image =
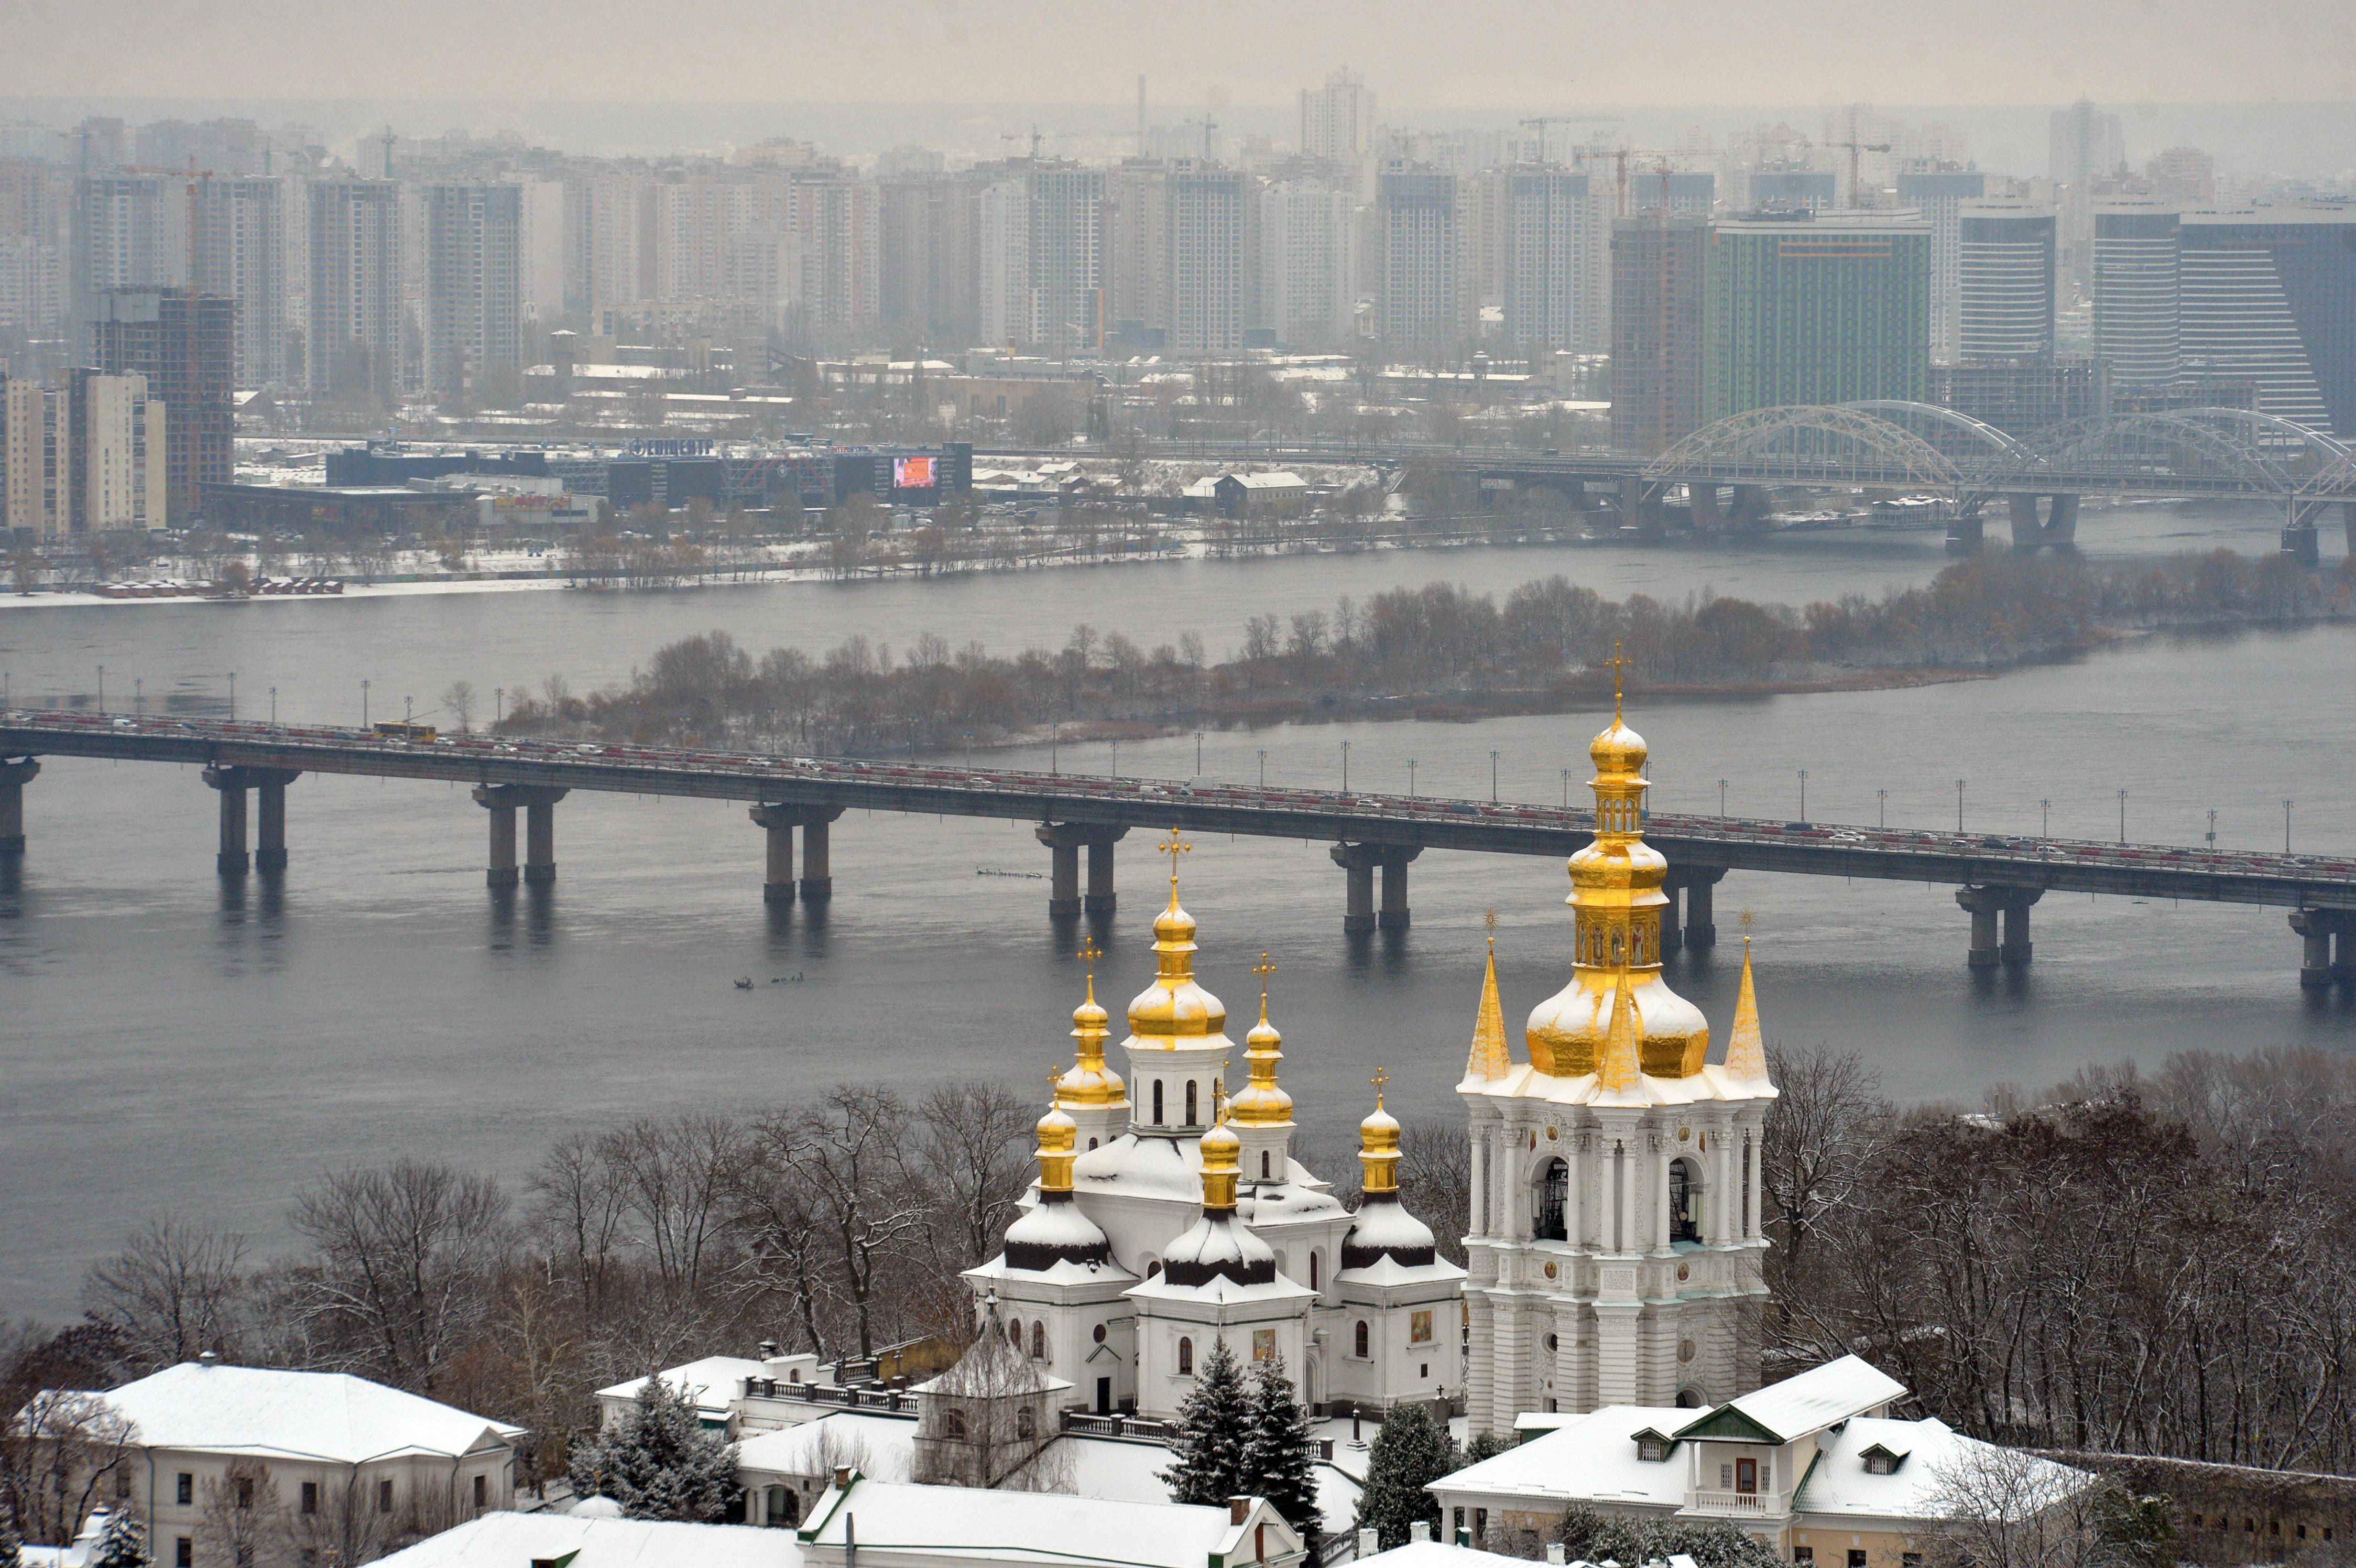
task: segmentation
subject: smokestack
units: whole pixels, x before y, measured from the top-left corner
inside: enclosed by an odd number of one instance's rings
[[[1141,159],[1147,155],[1148,146],[1146,78],[1141,72],[1137,79],[1137,155]]]

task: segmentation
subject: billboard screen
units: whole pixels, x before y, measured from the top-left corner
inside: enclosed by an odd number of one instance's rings
[[[905,456],[893,459],[893,482],[894,489],[935,488],[937,458],[931,456]]]

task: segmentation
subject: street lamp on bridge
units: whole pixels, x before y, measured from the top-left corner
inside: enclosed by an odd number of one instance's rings
[[[1956,782],[1957,802],[1957,832],[1960,836],[1965,830],[1964,820],[1964,809],[1965,780],[1959,778]]]
[[[1493,749],[1489,753],[1492,763],[1492,804],[1497,804],[1499,797],[1498,776],[1498,765],[1499,751]]]
[[[1265,780],[1266,762],[1269,752],[1264,749],[1259,749],[1257,752],[1258,770],[1258,784],[1261,788],[1265,788]]]
[[[2291,854],[2291,819],[2294,802],[2291,798],[2285,798],[2282,802],[2284,810],[2285,828],[2285,853],[2286,857]]]
[[[2124,788],[2117,790],[2117,798],[2119,812],[2118,842],[2123,846],[2126,841],[2126,812],[2128,791]]]
[[[1341,789],[1344,794],[1348,793],[1348,771],[1351,742],[1345,740],[1340,742],[1341,752]]]
[[[1804,822],[1809,820],[1806,807],[1805,788],[1808,776],[1808,771],[1801,768],[1798,772],[1799,790],[1799,819]]]
[[[1878,788],[1876,792],[1878,810],[1878,828],[1886,829],[1886,799],[1888,792],[1886,788]]]

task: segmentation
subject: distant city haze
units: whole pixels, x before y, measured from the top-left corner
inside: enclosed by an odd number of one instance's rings
[[[1715,3],[1658,7],[1509,0],[1265,4],[1206,0],[1148,6],[1105,0],[897,0],[780,5],[772,0],[679,0],[662,6],[583,0],[560,7],[507,0],[10,0],[0,7],[0,93],[319,100],[371,99],[667,102],[1129,103],[1141,70],[1160,101],[1200,106],[1287,105],[1299,86],[1344,63],[1381,82],[1387,108],[1404,112],[1604,103],[2051,103],[2084,96],[2121,102],[2335,102],[2356,98],[2356,37],[2344,0],[2054,4],[2013,0],[1971,5],[1899,0],[1780,6]]]

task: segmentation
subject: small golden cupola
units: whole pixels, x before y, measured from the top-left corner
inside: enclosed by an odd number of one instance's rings
[[[1292,1098],[1278,1083],[1278,1069],[1281,1055],[1281,1034],[1269,1020],[1266,976],[1275,971],[1265,952],[1254,972],[1262,976],[1259,1020],[1246,1037],[1246,1056],[1248,1078],[1248,1085],[1228,1101],[1231,1119],[1239,1125],[1257,1127],[1291,1125],[1294,1104]]]
[[[1109,1016],[1094,996],[1093,964],[1102,955],[1091,939],[1084,944],[1077,955],[1087,966],[1086,1000],[1073,1012],[1071,1035],[1077,1044],[1075,1065],[1062,1074],[1055,1083],[1055,1104],[1066,1110],[1120,1105],[1127,1098],[1124,1079],[1106,1066],[1105,1043],[1109,1035]]]
[[[1627,662],[1615,655],[1615,709],[1612,721],[1592,742],[1595,835],[1568,862],[1573,889],[1567,901],[1575,912],[1573,975],[1569,984],[1530,1013],[1526,1036],[1533,1067],[1550,1077],[1574,1077],[1598,1072],[1619,978],[1625,970],[1639,1030],[1641,1071],[1649,1076],[1688,1077],[1702,1069],[1708,1046],[1708,1027],[1698,1008],[1669,988],[1662,977],[1661,919],[1669,901],[1664,891],[1667,861],[1644,839],[1646,742],[1625,724],[1618,677]]]
[[[1238,1202],[1240,1138],[1228,1125],[1225,1115],[1199,1139],[1203,1190],[1204,1211],[1232,1215]]]
[[[1431,1229],[1407,1211],[1400,1200],[1398,1173],[1400,1157],[1401,1125],[1385,1107],[1381,1090],[1389,1077],[1380,1067],[1371,1080],[1377,1090],[1376,1106],[1361,1123],[1362,1199],[1342,1248],[1343,1278],[1387,1264],[1408,1267],[1431,1266],[1438,1258]]]
[[[1378,1093],[1376,1108],[1360,1124],[1363,1191],[1369,1195],[1380,1193],[1396,1194],[1398,1189],[1398,1169],[1400,1159],[1401,1124],[1385,1109],[1382,1087],[1389,1079],[1386,1071],[1378,1068],[1373,1081]]]
[[[1036,1273],[1051,1271],[1059,1264],[1072,1264],[1095,1268],[1109,1264],[1109,1240],[1080,1211],[1073,1197],[1073,1172],[1076,1157],[1077,1128],[1074,1117],[1054,1102],[1037,1124],[1038,1204],[1011,1223],[1004,1240],[1004,1261],[1007,1268]]]

